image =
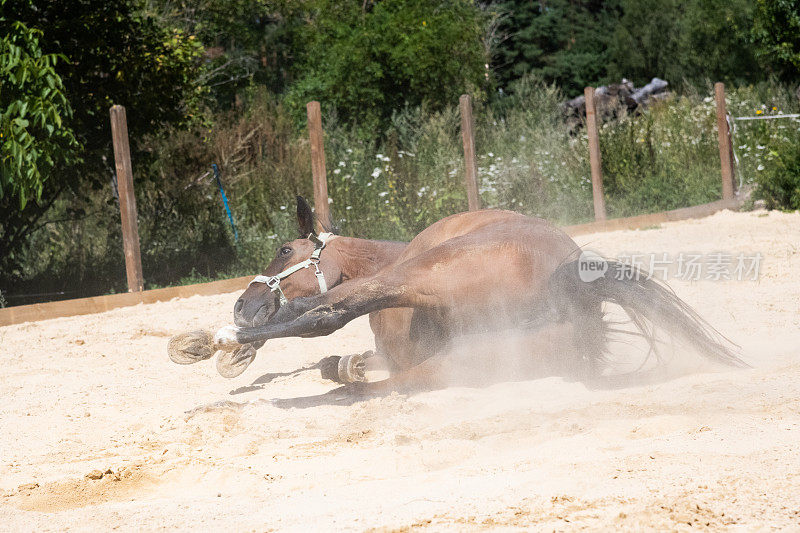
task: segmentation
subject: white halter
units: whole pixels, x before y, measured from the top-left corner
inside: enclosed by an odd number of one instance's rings
[[[288,301],[280,287],[280,281],[292,274],[300,270],[314,265],[317,279],[321,293],[326,293],[328,289],[323,272],[319,269],[319,264],[321,252],[329,241],[336,236],[332,233],[321,233],[317,236],[310,234],[308,239],[315,243],[315,248],[309,259],[307,259],[286,269],[275,276],[270,276],[258,275],[251,281],[249,285],[256,283],[264,283],[269,287],[272,292],[278,292],[280,305],[285,305]]]

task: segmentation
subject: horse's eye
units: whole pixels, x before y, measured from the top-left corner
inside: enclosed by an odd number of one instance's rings
[[[291,253],[292,251],[291,247],[285,246],[281,248],[280,253],[282,255],[287,255]]]

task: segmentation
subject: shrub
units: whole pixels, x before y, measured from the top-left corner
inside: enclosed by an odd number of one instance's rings
[[[298,33],[297,40],[303,44],[301,57],[294,69],[298,79],[287,92],[287,100],[298,116],[304,116],[304,106],[310,100],[320,100],[326,113],[335,108],[348,123],[356,125],[365,138],[371,138],[387,125],[391,112],[405,104],[416,106],[427,103],[439,110],[458,98],[459,94],[471,88],[486,86],[488,55],[483,42],[485,15],[475,3],[469,1],[431,2],[424,0],[387,0],[380,2],[344,2],[328,0],[311,1],[305,18],[308,22]]]
[[[773,163],[768,170],[760,174],[758,180],[758,187],[756,191],[756,197],[764,200],[768,209],[781,209],[796,210],[800,209],[800,147],[796,144],[785,146],[781,152],[773,151],[769,154],[772,158]]]
[[[710,97],[703,99],[694,93],[660,102],[639,116],[625,116],[615,122],[602,125],[600,135],[604,183],[607,199],[609,216],[617,217],[677,208],[706,202],[719,198],[721,191],[714,104]]]
[[[754,197],[765,200],[768,208],[797,209],[797,182],[799,173],[797,165],[798,151],[800,147],[800,118],[782,118],[771,120],[736,121],[733,140],[734,150],[738,160],[736,172],[738,180],[742,183],[755,185]],[[728,111],[735,116],[780,116],[800,113],[800,102],[791,87],[771,81],[757,85],[738,88],[728,92]]]

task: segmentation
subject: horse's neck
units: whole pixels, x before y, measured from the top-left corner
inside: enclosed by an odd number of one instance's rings
[[[368,276],[376,273],[385,267],[395,262],[408,243],[369,240],[347,237],[337,237],[334,242],[338,241],[335,247],[340,257],[340,267],[344,276],[350,279]]]

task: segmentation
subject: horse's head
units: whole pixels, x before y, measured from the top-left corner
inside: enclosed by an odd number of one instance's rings
[[[302,197],[297,196],[297,216],[300,232],[300,238],[280,245],[275,257],[259,277],[255,278],[234,305],[234,322],[239,327],[251,327],[265,324],[283,303],[298,297],[309,296],[323,292],[340,283],[342,276],[337,254],[326,246],[334,236],[329,233],[317,235],[314,229],[314,217],[309,205]]]

